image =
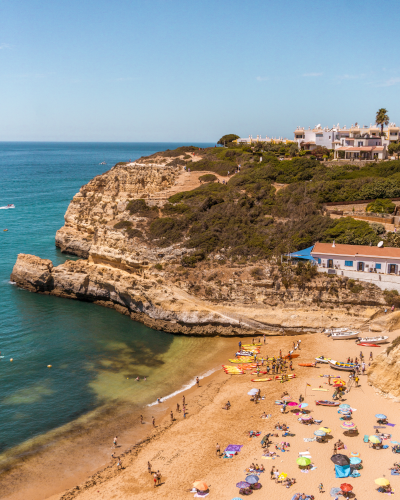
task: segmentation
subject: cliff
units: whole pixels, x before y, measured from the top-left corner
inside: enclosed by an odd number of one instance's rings
[[[383,293],[377,288],[369,284],[356,285],[352,282],[335,276],[315,275],[315,271],[306,267],[282,266],[272,260],[232,260],[224,248],[204,254],[189,245],[189,238],[178,230],[180,209],[187,212],[189,207],[183,203],[168,203],[172,196],[185,191],[187,197],[193,192],[202,194],[201,177],[206,171],[186,172],[183,168],[189,158],[192,165],[202,160],[200,155],[194,156],[195,148],[185,147],[159,153],[132,163],[117,164],[109,171],[94,178],[75,195],[65,214],[65,225],[56,233],[56,244],[63,252],[78,255],[82,260],[70,260],[56,267],[48,260],[20,253],[10,279],[29,291],[88,301],[114,309],[153,328],[175,333],[198,335],[230,335],[264,333],[313,331],[330,326],[348,326],[351,314],[351,326],[360,326],[379,312],[378,307],[384,304]],[[198,200],[194,198],[198,212],[186,218],[207,227],[207,215],[211,207],[223,205],[205,195]],[[258,219],[270,227],[270,220],[258,215]],[[242,205],[242,209],[250,214],[251,210]],[[225,178],[214,172],[216,178],[220,180]],[[214,186],[220,190],[222,182]]]

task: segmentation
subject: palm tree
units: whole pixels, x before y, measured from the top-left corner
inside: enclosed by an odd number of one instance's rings
[[[387,109],[383,108],[381,108],[377,111],[376,116],[376,123],[381,126],[381,135],[383,135],[383,129],[384,125],[388,125],[389,123],[389,117],[387,113]]]

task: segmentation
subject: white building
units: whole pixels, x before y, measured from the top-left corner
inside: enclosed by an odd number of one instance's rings
[[[263,137],[261,135],[257,135],[254,139],[252,135],[248,135],[250,136],[247,138],[241,138],[234,141],[235,142],[239,144],[254,144],[260,142],[270,143],[275,144],[285,144],[294,142],[286,138],[285,139],[281,137],[277,138],[271,138],[267,136]]]
[[[316,260],[319,272],[325,272],[363,281],[372,282],[382,289],[395,289],[400,291],[400,248],[355,245],[324,243],[317,242],[314,246],[311,252],[312,257]]]
[[[321,146],[331,150],[343,151],[345,159],[363,159],[367,160],[384,159],[387,157],[387,147],[392,142],[397,142],[399,139],[400,128],[395,123],[391,123],[383,130],[385,135],[381,137],[381,128],[377,125],[373,125],[361,127],[356,123],[349,128],[337,125],[330,128],[328,127],[322,128],[320,124],[312,129],[309,126],[308,130],[303,127],[297,127],[294,133],[294,138],[300,149],[307,149],[311,151],[317,147]],[[336,153],[335,158],[340,157]]]

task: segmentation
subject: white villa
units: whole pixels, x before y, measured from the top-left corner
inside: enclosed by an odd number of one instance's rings
[[[311,252],[311,256],[315,259],[319,271],[360,280],[371,282],[383,289],[395,289],[400,292],[400,248],[355,245],[324,243],[317,242],[314,246]]]
[[[294,133],[294,138],[300,149],[307,149],[312,150],[320,146],[335,150],[335,158],[338,158],[338,151],[344,152],[345,159],[362,159],[366,160],[385,159],[387,156],[387,148],[390,143],[398,141],[399,139],[400,128],[394,123],[390,123],[389,126],[384,128],[384,132],[385,136],[380,136],[381,128],[377,125],[373,125],[361,127],[356,123],[349,128],[337,125],[330,128],[328,127],[322,128],[320,124],[312,129],[309,126],[308,130],[303,127],[297,127]]]
[[[282,137],[278,138],[271,138],[267,136],[263,137],[261,135],[257,135],[254,139],[252,135],[248,135],[250,136],[247,138],[241,138],[234,141],[235,142],[239,144],[252,144],[260,142],[265,142],[275,144],[285,144],[293,142],[295,142],[286,138],[284,140]]]

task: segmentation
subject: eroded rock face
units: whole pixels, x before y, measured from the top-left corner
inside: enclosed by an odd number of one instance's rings
[[[132,216],[126,209],[128,202],[133,199],[147,199],[153,204],[165,201],[169,195],[168,189],[172,187],[183,168],[172,163],[177,160],[160,157],[145,159],[129,164],[118,164],[107,172],[94,178],[80,189],[71,202],[65,215],[65,225],[56,232],[56,245],[64,252],[71,253],[88,259],[92,252],[99,258],[103,257],[124,260],[129,256],[137,254],[137,238],[128,239],[119,231],[113,227],[118,221],[125,220],[131,221],[134,229],[144,218]],[[151,252],[147,255],[145,244],[139,260],[152,258]]]
[[[368,381],[376,388],[392,397],[400,397],[400,343],[394,342],[395,347],[386,349],[377,356],[371,364],[371,366],[368,371]],[[387,350],[391,350],[388,354]]]

